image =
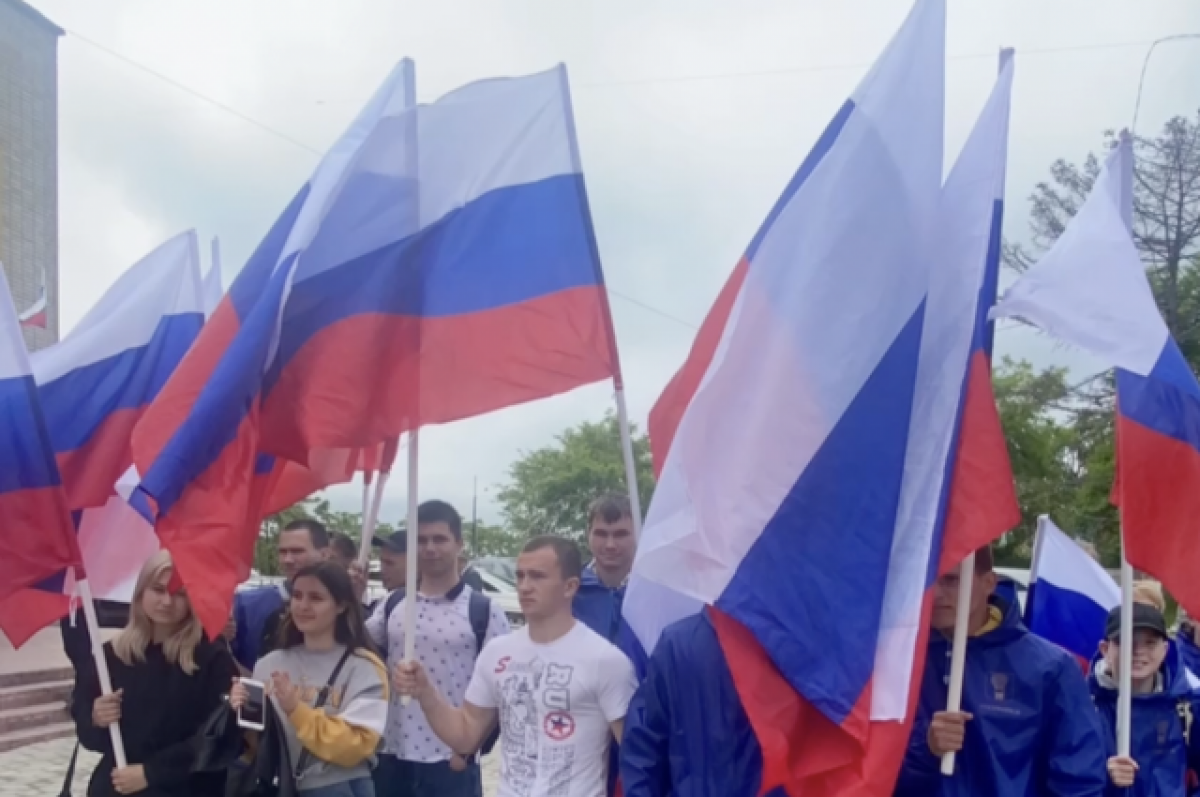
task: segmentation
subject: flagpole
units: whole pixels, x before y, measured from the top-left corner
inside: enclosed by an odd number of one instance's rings
[[[1039,564],[1045,536],[1044,531],[1045,525],[1049,520],[1048,515],[1043,514],[1038,516],[1036,526],[1034,543],[1031,562],[1030,572],[1027,590],[1031,590],[1037,579]]]
[[[417,603],[416,596],[418,575],[417,571],[418,549],[418,430],[409,431],[408,460],[408,501],[406,519],[406,598],[404,602],[404,645],[403,660],[407,662],[415,661],[415,644],[417,617]],[[402,705],[408,705],[410,698],[402,695],[401,700]]]
[[[1133,590],[1133,571],[1126,555],[1125,528],[1122,521],[1120,530],[1121,536],[1121,594],[1117,723],[1117,752],[1119,756],[1129,757],[1130,753],[1132,694]],[[1117,147],[1128,147],[1128,162],[1120,171],[1121,207],[1122,218],[1131,236],[1133,235],[1133,163],[1132,140],[1129,130],[1121,130]],[[1119,450],[1117,468],[1120,468]]]
[[[965,667],[965,658],[970,619],[970,608],[976,555],[973,551],[959,566],[959,580],[954,633],[952,647],[950,679],[947,701],[947,713],[956,713],[960,711]],[[949,752],[942,756],[941,771],[944,776],[952,776],[955,768],[955,752]]]
[[[643,514],[641,510],[635,459],[632,444],[632,439],[622,380],[618,376],[614,376],[615,396],[626,478],[635,540],[640,538]]]
[[[81,568],[76,567],[74,571],[76,579],[76,588],[80,597],[99,683],[101,695],[111,695],[113,691],[98,620],[89,582]],[[123,768],[128,765],[119,722],[108,725],[115,761],[117,768]]]
[[[362,520],[360,540],[359,564],[365,568],[369,560],[369,548],[373,534],[367,530],[371,524],[370,518],[372,471],[365,468],[363,472],[362,509]]]

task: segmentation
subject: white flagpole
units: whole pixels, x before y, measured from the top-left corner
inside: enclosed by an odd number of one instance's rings
[[[102,695],[109,695],[113,693],[110,675],[108,669],[93,598],[88,580],[79,569],[75,569],[76,585],[84,613],[86,625],[101,692]],[[114,723],[108,726],[117,769],[128,765],[119,723]]]
[[[1038,516],[1031,562],[1030,574],[1027,589],[1032,589],[1037,580],[1041,553],[1044,542],[1045,533],[1044,532],[1045,526],[1049,519],[1048,515],[1043,514]]]
[[[404,602],[404,661],[409,662],[415,661],[415,644],[417,617],[417,598],[418,520],[417,516],[418,502],[418,430],[409,431],[408,462],[408,501],[406,521],[406,598]],[[410,698],[402,695],[401,701],[402,705],[408,705]]]
[[[976,555],[973,551],[962,563],[959,568],[959,586],[951,660],[950,682],[947,700],[947,712],[955,713],[960,711],[965,667],[965,658],[970,618],[970,608]],[[952,776],[955,768],[955,753],[951,752],[943,755],[941,763],[941,773],[946,776]]]
[[[641,510],[635,459],[632,445],[632,441],[623,386],[619,379],[614,378],[615,396],[627,484],[635,539],[640,539],[643,514]]]
[[[364,469],[363,473],[362,508],[361,513],[362,521],[358,562],[362,567],[366,568],[369,560],[369,548],[373,534],[370,514],[371,500],[372,472]]]
[[[369,555],[378,519],[385,487],[390,475],[389,471],[380,471],[376,475],[374,492],[364,524],[361,543],[360,561],[365,569],[369,560]],[[366,489],[364,489],[364,500],[366,500]]]
[[[1121,523],[1121,592],[1119,670],[1118,684],[1119,688],[1117,711],[1117,751],[1119,756],[1126,757],[1130,755],[1132,680],[1131,676],[1133,632],[1133,570],[1127,558],[1124,538],[1125,528]],[[1133,187],[1132,140],[1128,130],[1121,130],[1118,146],[1129,147],[1129,164],[1121,170],[1121,209],[1123,220],[1131,235],[1133,231]]]

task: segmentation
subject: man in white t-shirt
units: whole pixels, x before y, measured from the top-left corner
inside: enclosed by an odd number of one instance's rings
[[[394,680],[398,693],[415,697],[435,734],[454,750],[465,753],[476,750],[496,722],[500,722],[501,779],[498,797],[605,797],[609,745],[612,739],[620,740],[625,714],[637,684],[631,663],[620,650],[573,618],[572,601],[579,586],[582,562],[578,547],[562,537],[544,536],[529,540],[517,561],[518,593],[527,624],[517,632],[489,641],[478,659],[461,709],[454,708],[441,697],[419,663],[402,663],[395,669]]]

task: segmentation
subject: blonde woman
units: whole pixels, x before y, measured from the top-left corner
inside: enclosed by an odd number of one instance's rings
[[[83,747],[104,754],[91,777],[88,797],[137,794],[146,797],[205,797],[224,793],[224,773],[191,773],[193,754],[192,738],[203,723],[221,703],[237,670],[226,647],[208,642],[183,590],[171,591],[173,567],[169,553],[160,550],[145,563],[135,585],[127,627],[104,648],[115,693],[101,697],[94,665],[78,672],[73,711],[78,737]],[[115,769],[108,726],[119,721],[129,766]]]

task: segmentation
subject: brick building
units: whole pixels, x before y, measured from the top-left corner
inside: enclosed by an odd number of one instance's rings
[[[57,42],[63,31],[22,0],[0,0],[0,257],[19,313],[36,302],[44,282],[47,304],[47,329],[24,329],[27,345],[32,349],[44,347],[58,340],[58,215]]]

